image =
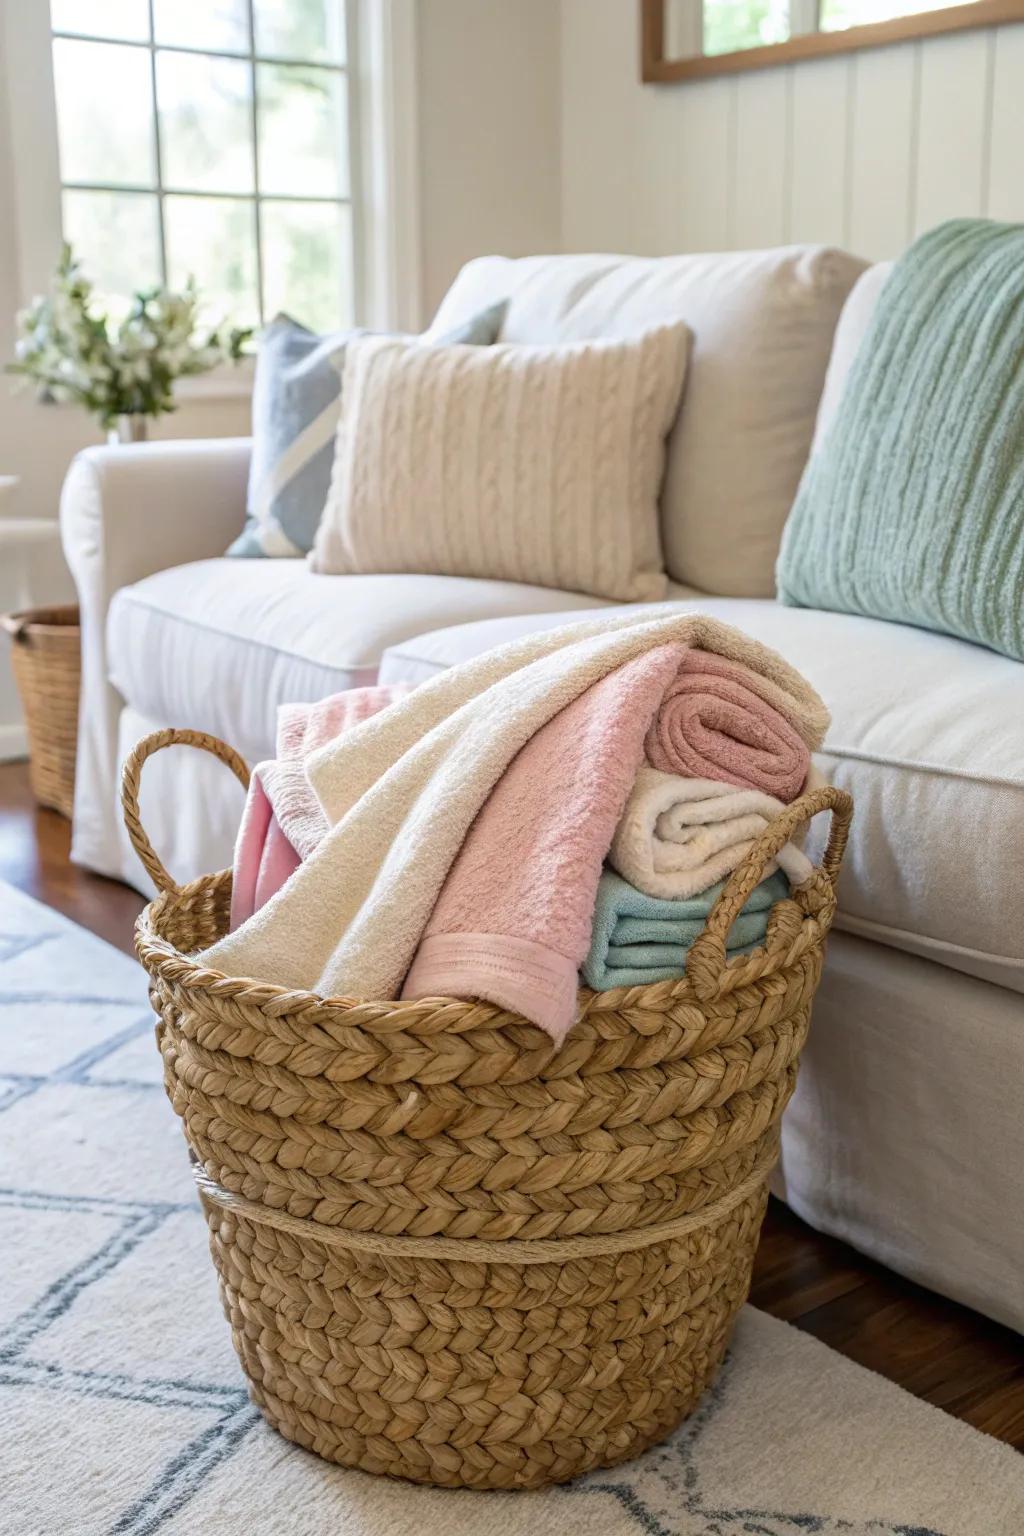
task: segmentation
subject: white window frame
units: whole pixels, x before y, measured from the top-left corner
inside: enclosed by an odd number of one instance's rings
[[[422,322],[420,214],[418,192],[416,69],[416,0],[349,0],[349,55],[347,63],[350,147],[350,196],[353,212],[353,283],[358,323],[382,329],[418,330]],[[0,0],[0,51],[6,55],[8,110],[14,193],[15,246],[19,303],[24,304],[45,288],[58,258],[62,235],[61,189],[48,0]],[[181,381],[176,392],[184,400],[247,394],[251,388],[251,368],[242,367]]]

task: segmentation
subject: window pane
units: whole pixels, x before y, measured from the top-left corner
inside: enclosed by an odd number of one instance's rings
[[[87,274],[104,293],[128,298],[139,289],[155,286],[160,280],[158,209],[156,194],[143,193],[116,193],[68,190],[63,193],[63,234],[83,263]]]
[[[820,31],[837,31],[852,27],[945,8],[962,3],[962,0],[821,0]]]
[[[350,209],[345,205],[268,202],[260,205],[263,246],[264,313],[268,317],[282,310],[316,331],[331,331],[353,323]]]
[[[347,127],[344,77],[328,70],[298,66],[265,64],[257,66],[257,86],[261,193],[321,197],[344,195],[347,191]]]
[[[254,204],[248,200],[186,197],[174,195],[165,198],[164,210],[169,282],[179,288],[193,275],[201,289],[203,320],[215,323],[225,319],[242,324],[258,324],[258,314]]]
[[[156,42],[160,44],[193,48],[206,48],[247,53],[249,46],[248,15],[247,0],[154,0],[153,12]]]
[[[149,41],[149,19],[148,0],[51,0],[51,23],[54,30],[128,41]]]
[[[245,192],[254,190],[251,118],[251,69],[247,62],[157,50],[157,96],[161,133],[162,167],[165,186],[193,190],[229,192]]]
[[[279,57],[344,63],[346,54],[344,0],[254,0],[255,45],[257,53]]]
[[[704,0],[703,17],[703,50],[705,54],[714,55],[785,41],[790,37],[788,0]]]
[[[135,47],[56,39],[53,48],[61,174],[63,180],[151,186],[155,183],[150,57],[147,50]]]

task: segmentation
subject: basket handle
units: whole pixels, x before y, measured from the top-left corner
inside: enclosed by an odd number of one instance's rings
[[[14,643],[26,643],[28,638],[27,632],[30,621],[29,613],[5,613],[0,616],[0,625],[9,635]]]
[[[121,798],[124,821],[131,842],[142,863],[160,891],[177,894],[181,889],[168,872],[154,850],[140,820],[138,794],[142,766],[150,756],[166,747],[181,745],[194,747],[208,752],[230,767],[244,789],[248,788],[250,777],[248,766],[239,754],[217,737],[202,731],[169,728],[151,734],[140,741],[128,755],[122,771]]]
[[[700,1001],[713,1001],[738,984],[740,971],[748,968],[738,961],[732,978],[725,947],[731,927],[765,872],[766,866],[804,823],[823,810],[830,810],[832,818],[828,842],[822,861],[808,881],[792,890],[792,899],[806,916],[820,917],[828,927],[835,911],[838,876],[849,833],[853,810],[852,796],[833,786],[823,786],[800,796],[772,821],[730,877],[713,905],[704,930],[692,945],[686,957],[686,975]],[[762,961],[761,974],[775,967],[775,958],[785,953],[790,935],[773,944],[770,939],[758,954]],[[756,979],[745,974],[743,980]]]

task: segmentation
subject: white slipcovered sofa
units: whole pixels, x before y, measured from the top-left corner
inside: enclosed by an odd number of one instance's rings
[[[671,438],[661,507],[669,600],[713,613],[768,642],[809,675],[834,714],[821,764],[857,801],[840,907],[798,1091],[786,1118],[780,1191],[802,1217],[904,1273],[1018,1328],[1024,1327],[1024,1118],[1024,666],[970,644],[892,623],[777,605],[772,596],[774,554],[807,455],[832,414],[886,273],[836,252],[794,247],[784,251],[644,260],[617,257],[485,258],[467,265],[442,304],[436,323],[446,327],[498,297],[510,296],[505,339],[546,341],[625,332],[680,315],[694,330],[694,349],[679,420]],[[89,868],[147,889],[146,878],[122,832],[117,804],[118,763],[141,735],[169,724],[211,730],[255,760],[272,754],[277,705],[376,680],[421,679],[508,638],[605,605],[582,593],[432,575],[319,576],[299,561],[223,559],[243,519],[249,445],[236,440],[89,449],[74,462],[62,498],[63,537],[83,609],[83,695],[72,857]],[[143,789],[144,820],[168,865],[182,880],[228,862],[241,792],[214,760],[180,751],[151,760]]]

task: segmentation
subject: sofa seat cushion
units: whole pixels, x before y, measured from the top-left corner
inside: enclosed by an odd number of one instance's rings
[[[818,761],[834,782],[855,796],[855,818],[841,883],[840,927],[1024,993],[1024,665],[963,641],[875,619],[784,607],[770,600],[704,598],[682,604],[734,624],[780,652],[805,674],[832,710],[833,723]],[[382,662],[381,680],[423,680],[438,670],[527,632],[557,625],[566,614],[490,620],[395,643]]]
[[[272,755],[279,703],[313,701],[341,689],[373,683],[384,650],[428,629],[507,615],[595,607],[593,596],[502,581],[414,575],[320,575],[296,561],[214,559],[161,571],[115,594],[108,616],[108,650],[112,683],[126,702],[142,715],[172,725],[210,731],[236,747],[251,762]]]

